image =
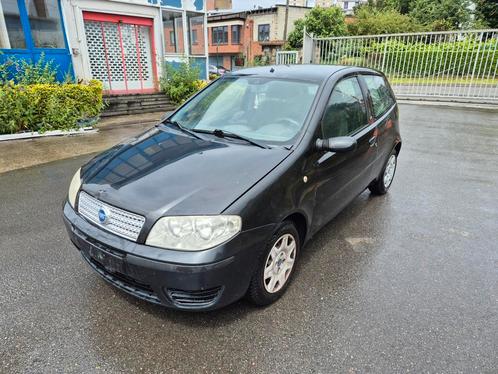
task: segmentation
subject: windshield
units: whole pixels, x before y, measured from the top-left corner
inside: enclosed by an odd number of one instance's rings
[[[242,76],[218,79],[176,113],[170,119],[179,123],[187,129],[212,131],[216,129],[236,134],[244,137],[269,143],[288,144],[296,137],[301,130],[318,88],[318,84],[311,82],[264,78],[259,77]]]

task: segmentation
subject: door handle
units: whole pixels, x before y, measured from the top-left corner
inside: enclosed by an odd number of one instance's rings
[[[368,142],[369,142],[370,147],[377,146],[378,144],[377,139],[379,138],[376,136],[374,136],[370,138]]]

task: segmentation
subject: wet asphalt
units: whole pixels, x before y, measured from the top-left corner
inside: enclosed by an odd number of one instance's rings
[[[261,310],[241,301],[219,311],[195,314],[168,310],[133,298],[108,285],[90,270],[66,236],[61,217],[61,207],[72,172],[91,156],[69,159],[0,175],[0,373],[178,372],[345,373],[398,373],[402,372],[453,373],[497,373],[498,364],[498,113],[401,104],[403,146],[394,183],[386,197],[372,197],[365,191],[315,237],[305,249],[294,281],[282,300]]]

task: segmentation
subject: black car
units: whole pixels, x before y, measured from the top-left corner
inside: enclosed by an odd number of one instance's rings
[[[108,282],[133,295],[151,302],[180,309],[205,310],[221,307],[245,296],[257,305],[265,305],[275,301],[283,294],[293,274],[302,249],[309,239],[367,187],[374,194],[385,194],[392,183],[401,146],[397,105],[392,91],[385,77],[377,71],[357,67],[297,65],[252,68],[230,73],[215,81],[184,104],[165,120],[148,131],[97,156],[77,171],[70,185],[68,199],[64,206],[64,219],[71,239],[89,265]]]

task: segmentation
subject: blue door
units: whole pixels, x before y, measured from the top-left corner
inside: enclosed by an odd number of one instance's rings
[[[64,29],[60,0],[0,0],[0,61],[4,61],[12,56],[22,59],[38,61],[41,55],[45,55],[45,59],[52,61],[54,66],[57,70],[57,80],[63,80],[66,74],[73,74],[70,54]]]

